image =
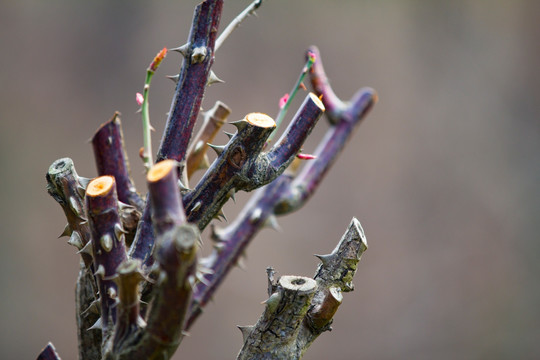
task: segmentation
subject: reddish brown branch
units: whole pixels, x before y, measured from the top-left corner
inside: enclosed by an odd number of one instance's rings
[[[191,31],[187,45],[183,50],[184,60],[172,105],[158,152],[157,161],[165,159],[172,159],[182,163],[180,173],[182,173],[188,145],[192,135],[193,128],[198,116],[212,65],[214,60],[214,47],[221,15],[223,0],[206,0],[196,7],[193,18]]]
[[[103,334],[108,336],[116,319],[117,286],[112,279],[116,274],[117,267],[127,259],[123,231],[118,214],[118,202],[114,178],[110,176],[103,176],[90,181],[86,193],[86,203],[88,219],[92,234],[92,244],[95,273],[100,293],[101,305],[101,322]]]
[[[129,164],[127,156],[125,152],[120,117],[117,111],[110,120],[100,126],[92,138],[92,142],[95,160],[99,176],[108,175],[114,176],[116,181],[118,198],[121,202],[132,205],[140,211],[144,206],[144,202],[137,192],[129,173]]]

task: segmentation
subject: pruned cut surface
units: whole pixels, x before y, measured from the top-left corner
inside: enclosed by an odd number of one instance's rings
[[[102,196],[110,191],[114,184],[114,178],[111,176],[101,176],[91,181],[88,186],[87,191],[87,195],[96,197],[97,196]]]
[[[249,122],[251,124],[255,126],[266,128],[275,127],[276,125],[274,120],[269,116],[265,114],[261,113],[251,113],[247,115],[246,114],[245,120]]]

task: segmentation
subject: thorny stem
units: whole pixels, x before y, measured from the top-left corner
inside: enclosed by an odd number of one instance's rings
[[[99,288],[101,301],[101,323],[104,340],[107,340],[112,330],[112,325],[116,320],[117,285],[110,279],[116,275],[116,270],[121,263],[127,259],[123,231],[118,214],[118,203],[114,178],[110,176],[103,176],[90,181],[86,191],[86,204],[88,219],[92,234],[92,244],[95,273]]]
[[[255,10],[259,8],[264,0],[255,0],[236,17],[231,21],[231,23],[227,26],[216,40],[215,51],[217,51],[234,30],[248,17],[253,14],[254,14]]]
[[[197,6],[194,13],[191,31],[186,48],[183,52],[184,60],[173,100],[156,160],[171,159],[178,161],[180,165],[179,173],[182,174],[187,150],[194,126],[200,110],[202,100],[210,74],[210,69],[214,60],[214,46],[222,11],[223,0],[206,0]]]

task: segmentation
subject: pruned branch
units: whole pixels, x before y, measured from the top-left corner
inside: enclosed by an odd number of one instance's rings
[[[364,233],[358,220],[353,218],[347,230],[332,253],[319,257],[322,261],[318,268],[314,279],[296,276],[282,276],[272,287],[273,293],[266,302],[265,310],[254,327],[241,327],[244,339],[242,348],[237,359],[242,360],[246,359],[255,360],[259,359],[294,360],[300,359],[311,344],[322,332],[329,330],[335,313],[342,302],[341,292],[353,291],[352,281],[357,269],[357,265],[363,252],[368,248]]]
[[[90,181],[86,191],[86,204],[88,219],[92,235],[92,245],[95,273],[99,289],[101,304],[101,324],[102,332],[105,342],[112,333],[113,324],[116,320],[116,304],[118,295],[117,286],[112,278],[116,276],[116,271],[119,265],[127,259],[123,231],[118,213],[118,203],[114,178],[110,176],[103,176]]]
[[[212,254],[201,260],[205,266],[211,269],[212,273],[205,275],[205,283],[199,283],[194,292],[194,299],[187,325],[188,329],[200,314],[202,309],[213,295],[223,280],[236,263],[251,241],[261,228],[268,226],[272,228],[276,226],[275,216],[287,214],[300,208],[310,199],[337,158],[355,129],[365,117],[376,101],[376,94],[373,89],[366,88],[358,91],[350,104],[340,111],[340,117],[335,120],[335,124],[330,128],[317,147],[315,160],[310,160],[296,177],[293,173],[285,173],[255,193],[235,220],[230,225],[223,229],[214,229],[213,236],[215,243]],[[317,51],[314,67],[323,72],[322,65],[317,65],[321,58]],[[329,86],[325,91],[333,91]]]
[[[220,154],[195,189],[184,196],[184,203],[188,216],[188,221],[197,224],[202,231],[212,219],[217,216],[223,206],[234,191],[250,191],[269,183],[282,173],[294,158],[324,110],[322,103],[313,94],[309,94],[285,132],[276,145],[268,153],[261,153],[268,137],[275,127],[274,120],[265,115],[256,113],[248,114],[245,119],[233,124],[237,127],[238,131],[224,147],[213,147]]]
[[[134,206],[137,210],[141,211],[144,206],[144,202],[136,190],[130,175],[128,158],[125,151],[120,117],[120,113],[116,112],[112,118],[108,121],[100,126],[92,138],[92,143],[97,170],[99,176],[109,175],[114,177],[116,182],[118,198],[121,202]]]

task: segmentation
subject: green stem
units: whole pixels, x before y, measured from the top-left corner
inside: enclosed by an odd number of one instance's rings
[[[277,126],[268,139],[267,144],[271,142],[283,120],[289,108],[290,104],[294,98],[298,91],[307,73],[309,72],[315,61],[315,56],[308,56],[308,59],[298,79],[289,95],[289,97],[284,105],[280,110],[277,116],[275,121]]]
[[[152,154],[151,141],[151,133],[152,127],[150,123],[149,112],[149,92],[151,80],[155,72],[149,69],[147,71],[144,88],[143,95],[143,102],[141,106],[142,119],[143,131],[143,150],[142,157],[145,169],[147,172],[153,164]]]

